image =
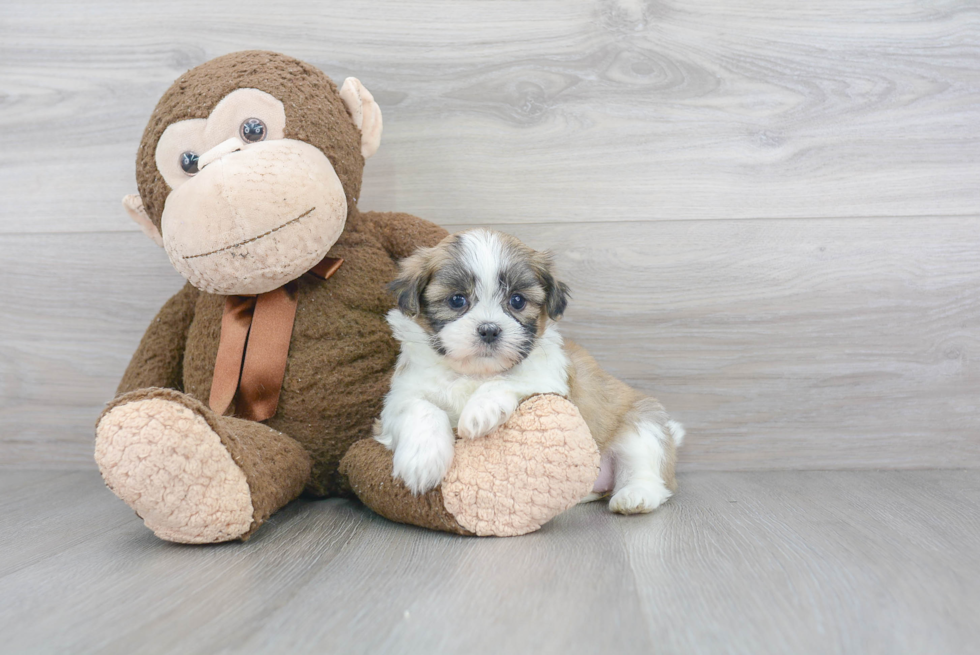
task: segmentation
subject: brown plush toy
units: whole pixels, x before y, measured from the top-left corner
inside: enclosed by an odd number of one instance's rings
[[[589,493],[598,471],[598,452],[580,415],[568,401],[552,396],[531,397],[496,434],[458,446],[456,461],[441,488],[417,498],[391,477],[391,454],[370,437],[398,352],[383,316],[394,305],[385,288],[396,275],[396,261],[445,237],[445,230],[407,214],[357,211],[363,165],[380,143],[381,114],[370,93],[353,77],[339,89],[317,68],[277,53],[250,51],[219,57],[184,74],[161,98],[144,133],[137,159],[138,195],[123,200],[132,218],[162,247],[188,284],[165,304],[145,334],[111,402],[97,421],[95,457],[107,485],[136,511],[159,538],[182,543],[209,543],[248,538],[271,514],[304,492],[318,497],[357,494],[369,506],[391,519],[464,534],[506,535],[530,532]]]

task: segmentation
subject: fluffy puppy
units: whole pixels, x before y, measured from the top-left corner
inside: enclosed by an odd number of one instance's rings
[[[676,450],[685,434],[681,425],[670,419],[661,405],[604,372],[584,349],[562,339],[555,324],[565,310],[569,295],[567,285],[555,280],[550,253],[534,251],[509,235],[478,228],[450,236],[433,248],[422,249],[400,263],[400,275],[391,285],[399,305],[387,317],[401,350],[375,438],[394,452],[394,474],[417,494],[439,485],[452,462],[456,429],[462,438],[480,438],[508,420],[523,398],[540,393],[556,393],[567,397],[579,408],[602,454],[600,476],[588,501],[611,494],[610,510],[625,514],[651,512],[669,498],[676,487],[674,472]]]

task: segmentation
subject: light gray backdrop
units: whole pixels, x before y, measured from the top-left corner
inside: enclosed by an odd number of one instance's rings
[[[361,208],[408,211],[453,229],[483,224],[510,231],[537,248],[552,248],[574,296],[563,330],[589,348],[612,372],[658,397],[690,429],[681,469],[977,467],[980,375],[980,184],[980,27],[973,3],[836,0],[816,3],[706,0],[666,2],[569,1],[468,3],[413,0],[272,3],[103,0],[74,3],[3,0],[0,17],[0,466],[16,468],[90,468],[93,426],[150,318],[182,281],[159,250],[125,218],[119,199],[134,190],[134,156],[145,123],[160,94],[186,69],[227,52],[254,47],[281,51],[316,64],[337,81],[354,74],[374,93],[385,115],[382,149],[367,165]]]

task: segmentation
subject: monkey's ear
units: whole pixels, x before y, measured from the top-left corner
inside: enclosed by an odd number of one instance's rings
[[[163,247],[163,242],[162,235],[159,229],[153,223],[146,213],[141,199],[138,194],[130,194],[123,198],[123,205],[128,214],[147,236],[151,238],[158,246]]]
[[[370,92],[364,87],[358,79],[350,77],[345,79],[340,91],[340,95],[361,135],[361,153],[365,159],[369,158],[377,151],[380,144],[382,129],[382,118],[381,111]]]

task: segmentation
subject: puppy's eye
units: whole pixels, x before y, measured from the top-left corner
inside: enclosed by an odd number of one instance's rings
[[[192,176],[198,173],[198,155],[192,152],[188,151],[181,154],[180,161],[181,168],[188,176]]]
[[[266,135],[266,126],[262,121],[256,118],[251,118],[244,121],[240,128],[240,136],[242,140],[248,143],[255,143],[263,140]]]
[[[456,294],[448,299],[448,303],[451,308],[455,310],[460,310],[467,306],[467,300],[465,296],[460,294]]]
[[[522,295],[518,294],[513,294],[510,298],[509,303],[512,308],[517,311],[523,310],[526,305],[526,299]]]

